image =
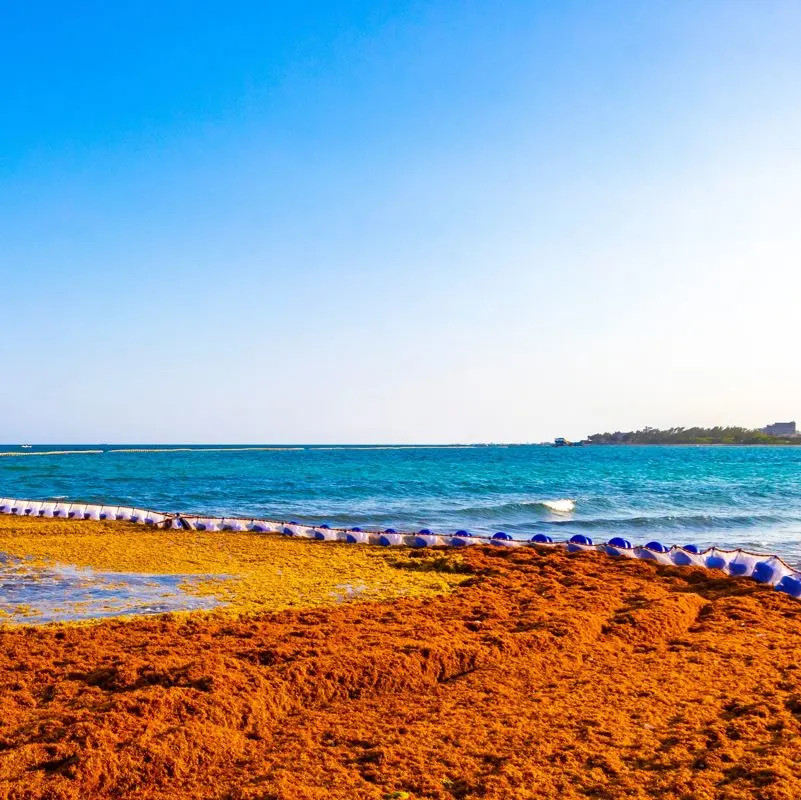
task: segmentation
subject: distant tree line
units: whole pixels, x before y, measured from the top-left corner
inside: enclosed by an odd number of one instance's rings
[[[592,444],[801,444],[801,437],[780,437],[766,434],[758,430],[739,427],[725,427],[717,426],[712,428],[694,427],[687,428],[677,427],[662,430],[662,429],[647,427],[637,431],[596,433],[588,437],[587,441]]]

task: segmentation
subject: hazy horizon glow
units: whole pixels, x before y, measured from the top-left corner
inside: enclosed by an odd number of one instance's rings
[[[0,442],[361,443],[535,441],[645,426],[746,425],[801,418],[801,372],[797,367],[801,245],[801,5],[792,3],[474,2],[210,3],[168,2],[143,6],[38,2],[5,8],[0,36],[4,97],[0,112],[0,260],[4,289]]]

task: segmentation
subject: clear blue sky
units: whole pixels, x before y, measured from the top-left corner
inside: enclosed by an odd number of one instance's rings
[[[801,274],[801,5],[793,0],[658,2],[435,2],[0,2],[0,271],[3,281],[0,442],[383,442],[528,441],[651,424],[757,424],[801,416],[801,372],[798,368]]]

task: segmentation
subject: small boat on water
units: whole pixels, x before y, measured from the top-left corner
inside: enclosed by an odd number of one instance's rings
[[[558,437],[554,439],[553,447],[576,447],[583,446],[583,442],[581,441],[574,442],[566,439],[563,437]]]
[[[23,449],[29,449],[33,446],[29,444],[22,444],[21,447]]]

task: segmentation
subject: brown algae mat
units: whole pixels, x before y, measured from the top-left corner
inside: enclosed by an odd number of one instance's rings
[[[448,594],[227,617],[213,614],[162,616],[84,626],[19,627],[0,630],[0,798],[216,798],[228,800],[322,800],[451,798],[674,798],[682,800],[799,800],[801,785],[801,602],[746,579],[733,580],[699,569],[661,567],[645,562],[556,549],[472,548],[462,556],[472,575]],[[360,565],[367,549],[352,546],[346,553]],[[313,546],[329,558],[336,548],[321,543]]]
[[[313,541],[249,532],[202,532],[152,528],[130,523],[62,520],[0,516],[0,552],[39,566],[66,565],[119,572],[197,576],[183,587],[190,594],[214,596],[230,612],[272,610],[313,606],[355,599],[386,599],[404,596],[422,596],[445,592],[465,579],[460,569],[460,557],[451,557],[449,570],[426,569],[418,560],[410,561],[410,553],[335,543],[325,547]]]

